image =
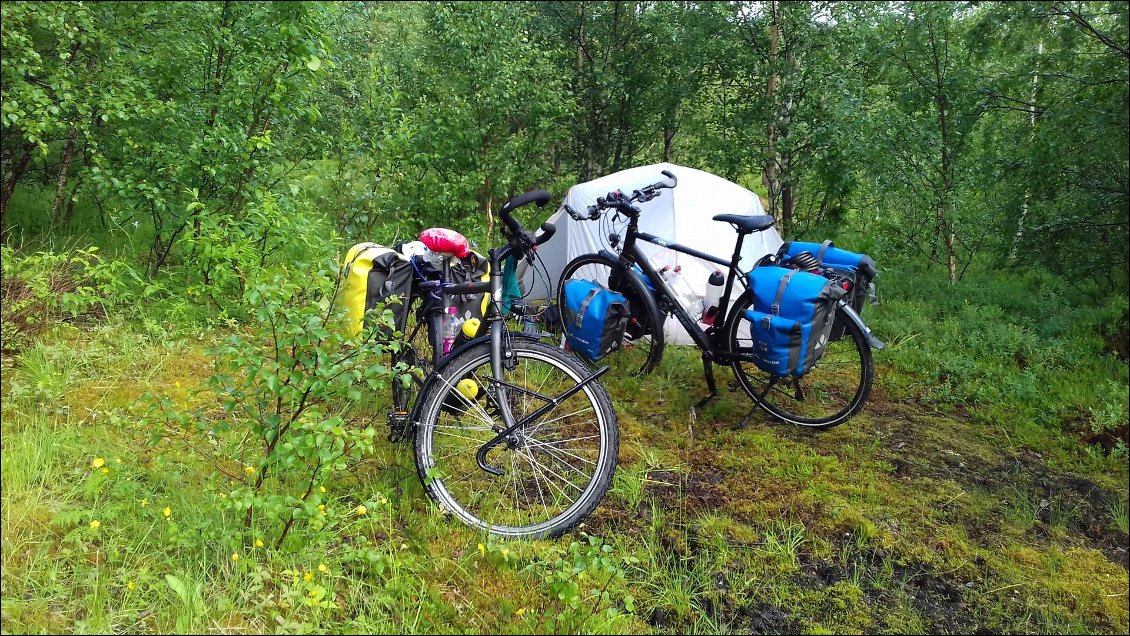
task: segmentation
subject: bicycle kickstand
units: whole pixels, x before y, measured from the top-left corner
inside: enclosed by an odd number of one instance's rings
[[[709,394],[696,403],[695,408],[702,408],[712,400],[717,394],[715,381],[711,362],[704,353],[702,357],[704,376]]]
[[[746,415],[742,417],[734,428],[737,429],[741,429],[747,425],[751,417],[758,408],[755,406],[750,408]]]

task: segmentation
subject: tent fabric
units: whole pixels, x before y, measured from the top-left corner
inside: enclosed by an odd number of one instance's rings
[[[610,248],[607,234],[612,230],[624,237],[626,220],[613,224],[609,213],[600,221],[575,221],[564,212],[564,204],[583,214],[599,198],[616,189],[628,193],[665,179],[662,170],[671,171],[679,181],[675,188],[661,190],[660,196],[640,205],[639,230],[726,259],[732,255],[737,235],[732,225],[711,219],[718,214],[756,215],[765,213],[758,195],[721,177],[696,169],[668,163],[659,163],[625,170],[572,186],[558,211],[547,220],[557,227],[557,234],[538,249],[548,271],[549,282],[535,279],[533,266],[526,273],[523,287],[532,299],[552,297],[565,265],[576,256]],[[681,274],[699,300],[704,296],[709,276],[714,270],[724,268],[698,258],[639,240],[637,244],[656,268],[681,266]],[[764,231],[747,235],[743,244],[740,266],[746,272],[764,255],[776,252],[783,242],[775,227]],[[665,327],[666,341],[678,344],[692,344],[690,338],[674,318],[669,318]]]

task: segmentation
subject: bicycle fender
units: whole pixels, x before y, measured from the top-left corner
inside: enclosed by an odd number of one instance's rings
[[[606,249],[601,249],[598,253],[598,255],[624,268],[626,274],[637,282],[640,288],[647,289],[648,285],[645,284],[642,278],[636,270],[628,267],[626,260],[619,255],[612,252]],[[649,312],[652,316],[656,318],[655,324],[660,331],[661,338],[665,315],[659,309],[658,304],[653,293],[648,293],[641,299],[645,305],[645,311]]]
[[[870,347],[876,350],[881,350],[885,348],[885,343],[875,337],[870,329],[865,324],[860,316],[848,303],[841,299],[837,304],[842,308],[849,319],[859,327]]]

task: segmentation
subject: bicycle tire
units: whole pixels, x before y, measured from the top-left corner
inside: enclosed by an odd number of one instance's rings
[[[629,301],[631,316],[629,325],[619,351],[620,355],[641,356],[643,360],[633,375],[647,375],[660,365],[664,349],[663,316],[659,311],[653,294],[637,275],[624,268],[618,263],[599,254],[586,254],[574,258],[563,269],[556,295],[558,308],[565,307],[564,288],[567,281],[577,278],[597,282],[625,296]],[[608,285],[614,271],[623,275],[612,285]],[[559,310],[562,329],[564,329],[564,312]],[[632,338],[633,332],[639,335]]]
[[[761,370],[753,362],[733,361],[731,366],[743,390],[766,412],[785,423],[821,430],[837,426],[847,421],[859,411],[867,400],[872,385],[874,372],[872,355],[863,333],[841,308],[837,307],[836,319],[846,326],[844,338],[829,343],[824,355],[808,373],[801,377],[787,376],[782,378]],[[748,331],[743,336],[741,328],[743,322],[748,323],[744,313],[753,306],[753,294],[747,291],[735,301],[726,326],[726,342],[732,354],[753,350]],[[819,408],[831,404],[831,413],[823,413]]]
[[[443,509],[469,526],[507,538],[547,538],[560,536],[577,525],[596,508],[610,487],[617,461],[619,442],[618,421],[605,388],[595,379],[523,429],[513,445],[503,442],[487,453],[487,462],[507,468],[505,480],[482,471],[475,462],[474,453],[503,429],[489,390],[480,389],[476,397],[469,399],[458,388],[460,381],[471,379],[484,388],[490,386],[490,342],[486,339],[450,360],[436,372],[421,398],[414,445],[418,475],[428,495]],[[510,344],[515,367],[506,373],[506,382],[555,397],[592,374],[577,356],[547,344],[529,339],[514,339]],[[509,399],[516,419],[547,403],[511,389]],[[580,485],[558,474],[568,469],[583,475],[585,463],[593,465],[592,472]],[[596,444],[568,444],[595,438]],[[508,507],[506,499],[513,491],[513,505]],[[569,487],[581,494],[573,498]],[[558,440],[555,435],[574,435]],[[480,485],[486,492],[473,491]]]

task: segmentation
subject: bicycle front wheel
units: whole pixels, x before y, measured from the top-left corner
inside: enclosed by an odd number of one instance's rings
[[[663,321],[651,291],[637,278],[628,274],[619,264],[597,254],[586,254],[573,259],[563,269],[557,292],[557,301],[559,309],[565,306],[564,286],[569,280],[583,280],[595,282],[621,294],[628,300],[630,315],[618,356],[624,360],[620,363],[633,370],[632,375],[646,375],[658,366],[662,357],[664,346]],[[559,311],[564,329],[564,312]]]
[[[618,458],[618,423],[606,391],[598,381],[591,381],[536,419],[519,428],[486,454],[487,463],[502,470],[498,477],[481,469],[475,457],[480,448],[505,428],[499,410],[499,388],[504,386],[508,404],[516,422],[545,406],[592,374],[577,356],[534,340],[516,339],[511,342],[514,364],[505,372],[505,385],[492,380],[489,341],[469,349],[443,366],[423,396],[415,440],[417,470],[429,496],[445,510],[467,524],[499,536],[518,538],[559,537],[592,512],[608,490]]]
[[[791,424],[818,429],[827,429],[845,422],[857,413],[867,399],[873,379],[873,363],[870,349],[861,330],[837,307],[836,319],[846,327],[844,337],[829,343],[824,354],[812,369],[802,376],[779,376],[763,371],[752,362],[736,360],[732,362],[732,368],[741,386],[760,407],[778,419]],[[753,295],[747,291],[735,302],[726,327],[726,339],[733,354],[751,353],[754,345],[745,312],[753,306]]]

